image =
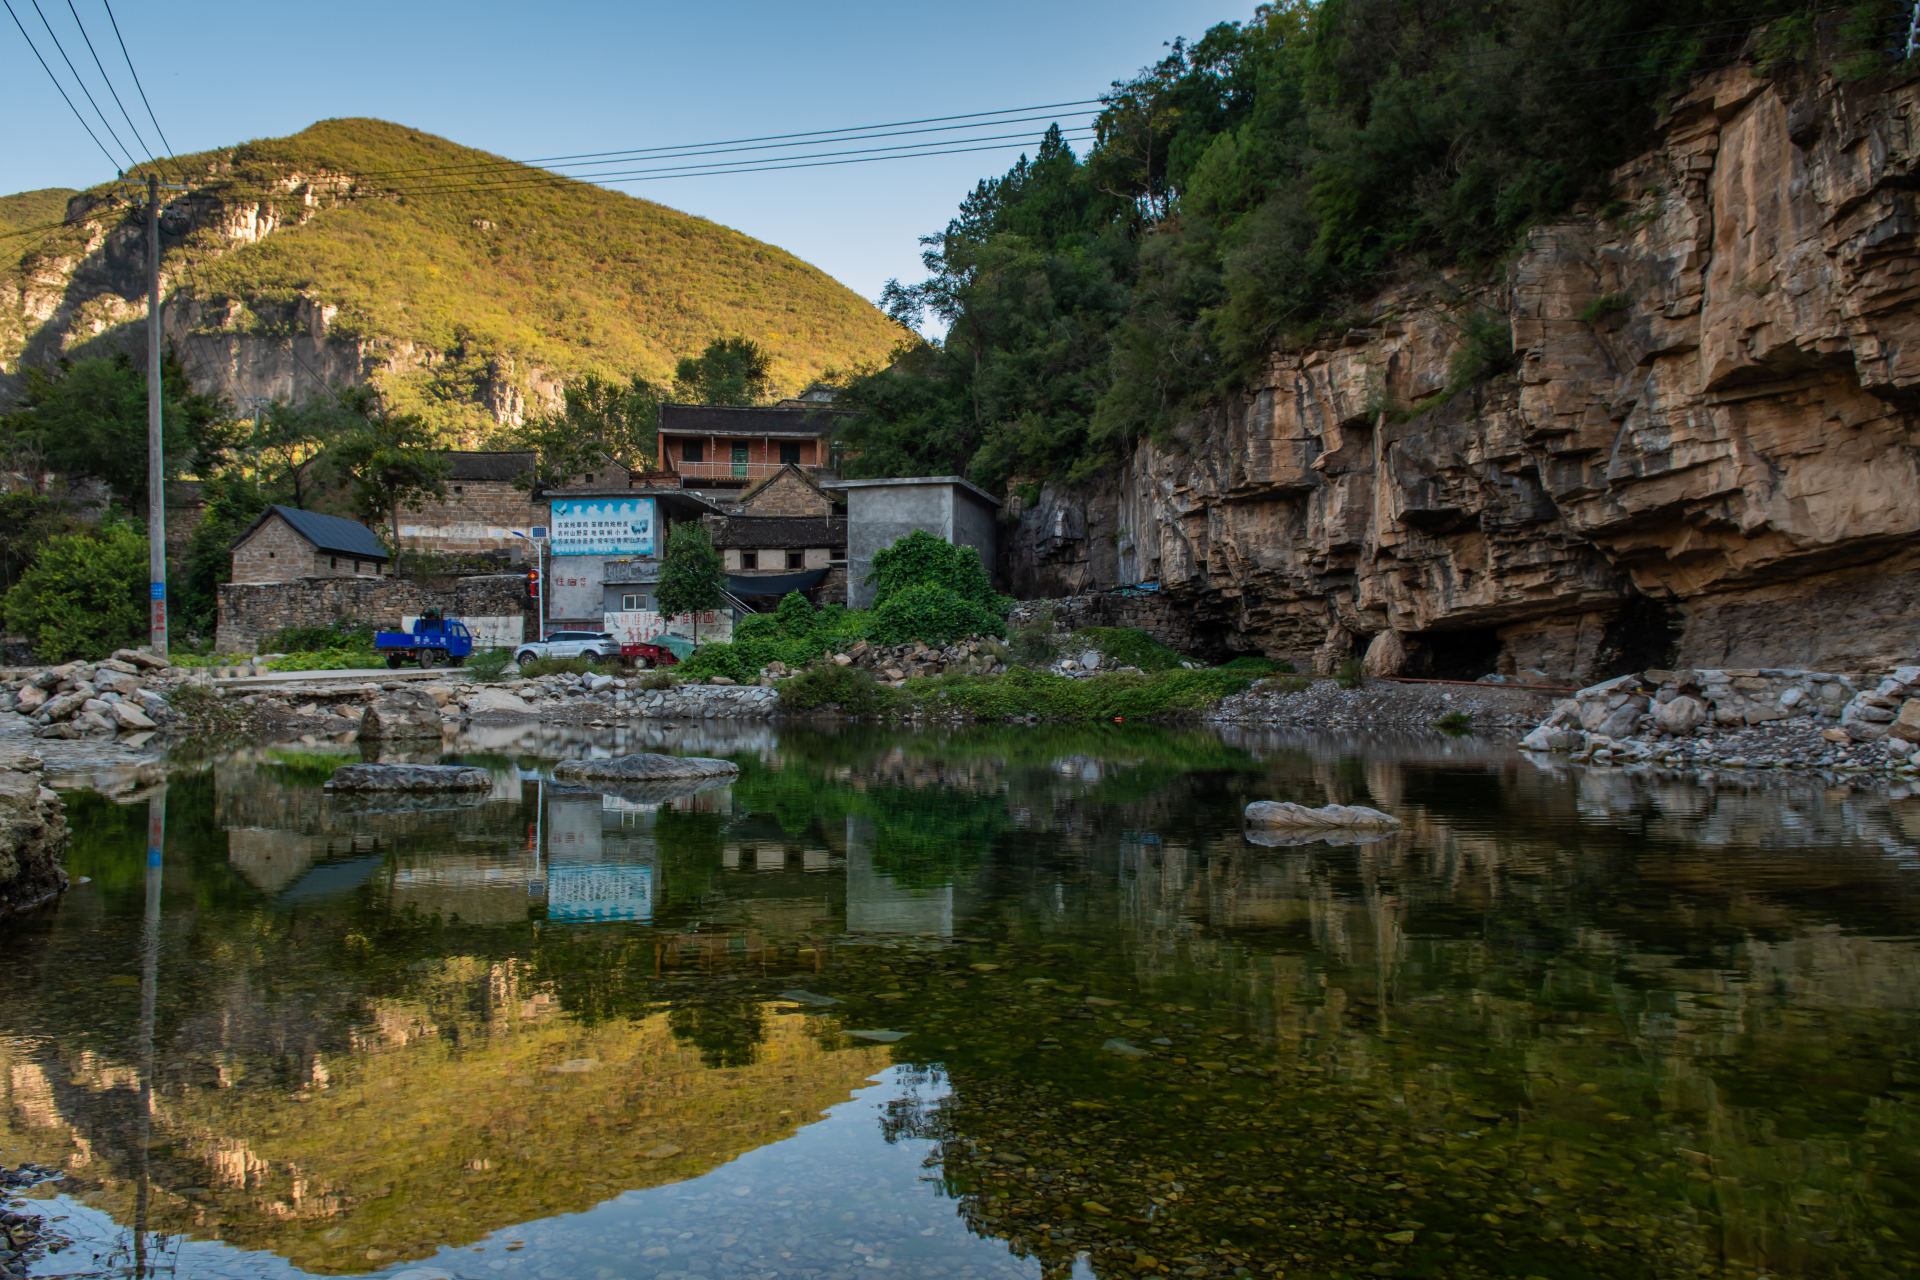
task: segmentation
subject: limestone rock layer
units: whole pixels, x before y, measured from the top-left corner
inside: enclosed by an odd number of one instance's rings
[[[1004,544],[1003,574],[1016,595],[1066,596],[1137,583],[1157,584],[1168,623],[1219,652],[1255,650],[1330,666],[1351,655],[1410,675],[1529,671],[1565,682],[1644,665],[1878,670],[1920,656],[1920,252],[1913,185],[1920,81],[1880,89],[1763,80],[1738,67],[1704,79],[1664,120],[1658,146],[1615,172],[1613,204],[1533,231],[1498,280],[1397,288],[1375,299],[1369,326],[1306,349],[1273,353],[1253,387],[1182,425],[1169,442],[1142,441],[1110,474],[1082,487],[1047,487]],[[1465,316],[1494,309],[1511,319],[1515,372],[1442,398]]]

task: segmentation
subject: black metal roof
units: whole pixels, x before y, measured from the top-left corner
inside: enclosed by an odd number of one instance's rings
[[[847,541],[847,521],[845,517],[766,517],[733,516],[708,521],[713,545],[725,548],[782,548],[789,549],[846,547]]]
[[[451,464],[446,479],[450,481],[496,481],[511,482],[522,474],[533,470],[536,456],[530,451],[450,451],[447,455]]]
[[[793,407],[766,406],[756,407],[705,406],[661,404],[658,427],[660,433],[716,436],[766,436],[817,439],[831,434],[840,415],[825,411],[819,406]]]
[[[319,551],[386,562],[390,555],[365,525],[348,519],[273,504],[268,507],[230,546],[230,550],[238,547],[268,520],[277,514]]]

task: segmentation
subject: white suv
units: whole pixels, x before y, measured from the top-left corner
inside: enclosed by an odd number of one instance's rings
[[[524,663],[540,657],[563,658],[584,658],[596,662],[608,656],[618,656],[619,644],[610,632],[559,631],[550,633],[544,641],[523,644],[515,653],[515,662]]]

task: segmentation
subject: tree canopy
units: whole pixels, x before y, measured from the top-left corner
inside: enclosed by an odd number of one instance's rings
[[[855,416],[845,433],[856,475],[960,473],[984,485],[1088,474],[1141,434],[1159,436],[1207,403],[1244,385],[1269,351],[1367,323],[1363,300],[1392,274],[1484,271],[1513,249],[1525,229],[1582,201],[1607,202],[1609,170],[1650,141],[1659,110],[1699,72],[1745,60],[1760,75],[1793,70],[1819,47],[1842,51],[1834,72],[1855,77],[1891,70],[1905,13],[1883,0],[1842,9],[1783,11],[1761,0],[1500,0],[1470,7],[1444,0],[1298,0],[1261,6],[1250,21],[1221,23],[1107,91],[1087,153],[1077,156],[1057,127],[1004,175],[979,182],[944,230],[923,239],[924,280],[886,285],[880,303],[907,326],[937,320],[945,337],[904,344],[887,367],[855,378],[835,404]],[[1479,360],[1480,377],[1501,363]]]
[[[673,393],[678,401],[707,405],[750,406],[764,401],[769,395],[772,364],[771,355],[754,341],[743,337],[713,339],[699,357],[681,357],[676,366]]]

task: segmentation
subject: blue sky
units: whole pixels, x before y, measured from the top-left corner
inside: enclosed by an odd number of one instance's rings
[[[508,4],[346,0],[319,6],[117,0],[114,9],[163,130],[182,153],[295,131],[325,117],[376,115],[517,159],[817,130],[1085,99],[1163,54],[1162,42],[1251,14],[1251,5],[1205,0],[1068,0],[921,5],[871,3]],[[791,171],[636,183],[615,188],[701,215],[788,249],[873,299],[888,277],[918,278],[916,236],[940,229],[975,180],[1010,166],[1018,149]],[[90,185],[114,172],[60,99],[7,16],[0,12],[0,116],[10,124],[0,158],[0,192]],[[131,90],[100,0],[72,0],[142,131],[152,132]],[[39,0],[39,6],[124,138],[128,131],[103,89],[64,0]],[[64,81],[67,77],[29,0],[9,0]],[[1043,120],[991,131],[1042,133]]]

